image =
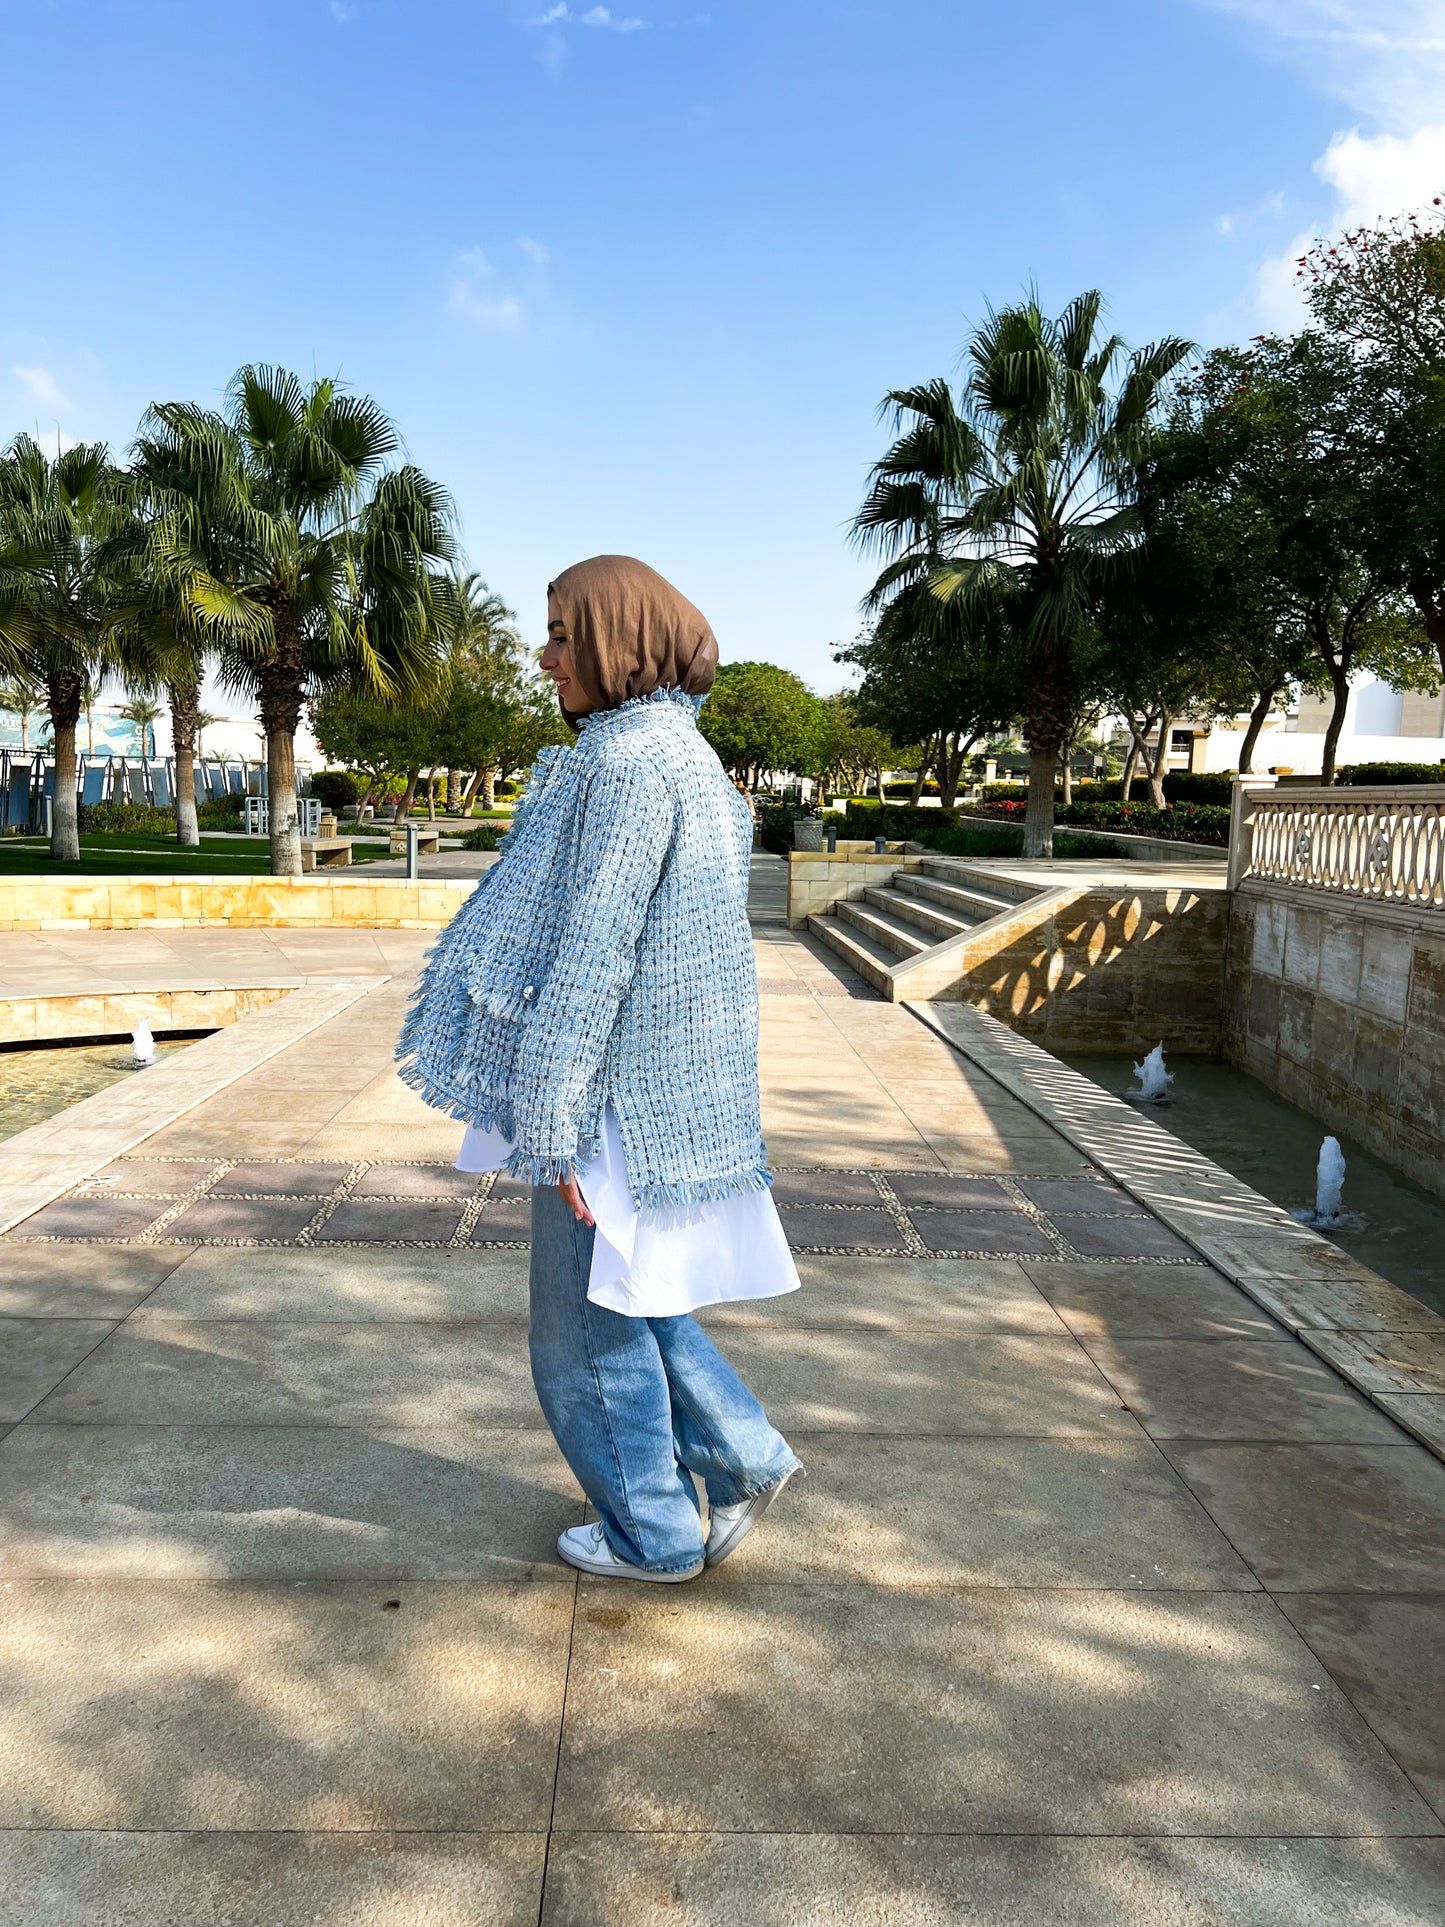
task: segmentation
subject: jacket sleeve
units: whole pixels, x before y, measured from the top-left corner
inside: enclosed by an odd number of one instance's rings
[[[576,873],[570,883],[566,916],[556,958],[525,1019],[514,1081],[515,1150],[508,1169],[537,1183],[555,1182],[575,1172],[586,1098],[634,975],[636,947],[674,835],[675,802],[657,771],[642,762],[603,766],[591,776],[581,800]]]

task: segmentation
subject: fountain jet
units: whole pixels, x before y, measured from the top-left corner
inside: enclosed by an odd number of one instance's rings
[[[1314,1222],[1321,1226],[1333,1225],[1340,1219],[1342,1190],[1346,1171],[1346,1163],[1338,1138],[1327,1136],[1323,1139],[1317,1165],[1317,1178],[1314,1217]]]
[[[1141,1063],[1133,1066],[1134,1074],[1140,1081],[1140,1088],[1127,1094],[1136,1102],[1160,1102],[1165,1099],[1175,1077],[1165,1069],[1164,1051],[1161,1043],[1153,1048]]]
[[[143,1020],[132,1030],[131,1039],[134,1065],[138,1068],[152,1064],[156,1055],[156,1048],[154,1038],[149,1024]]]

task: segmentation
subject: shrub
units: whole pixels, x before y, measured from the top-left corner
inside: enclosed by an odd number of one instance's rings
[[[469,851],[494,851],[498,848],[501,837],[507,833],[508,825],[504,823],[483,822],[476,825],[462,838],[461,847]]]
[[[178,827],[175,810],[158,808],[150,805],[104,803],[99,805],[81,806],[78,813],[80,833],[99,833],[121,831],[153,835],[174,835]]]
[[[758,815],[761,842],[763,847],[774,854],[787,856],[793,849],[792,828],[795,821],[810,818],[813,813],[809,808],[800,804],[780,804],[760,807]]]
[[[320,801],[324,808],[338,813],[346,804],[360,803],[370,786],[367,778],[358,772],[345,769],[326,769],[312,774],[310,781],[310,793]]]
[[[1186,841],[1223,847],[1228,844],[1230,809],[1214,805],[1181,802],[1159,809],[1149,803],[1092,802],[1076,803],[1056,812],[1058,822],[1149,836],[1172,841]]]
[[[875,799],[851,803],[838,822],[839,836],[849,838],[875,838],[881,834],[889,840],[927,840],[927,832],[953,823],[956,819],[955,811],[890,804],[880,806]]]
[[[500,780],[494,786],[494,798],[498,800],[514,798],[517,793],[517,785],[509,780]]]
[[[221,798],[197,804],[198,828],[202,830],[232,832],[239,829],[245,800],[240,794],[228,794]]]
[[[1445,763],[1427,764],[1396,762],[1382,762],[1347,766],[1338,770],[1335,783],[1350,786],[1432,784],[1445,783]]]

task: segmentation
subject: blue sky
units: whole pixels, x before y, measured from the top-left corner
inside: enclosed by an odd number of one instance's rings
[[[1288,262],[1300,236],[1418,201],[1445,185],[1445,0],[1041,0],[1015,7],[937,0],[850,5],[811,0],[635,0],[609,9],[525,0],[0,0],[0,61],[7,76],[7,183],[0,208],[0,441],[21,428],[126,446],[151,399],[217,400],[232,369],[249,359],[342,376],[396,416],[412,457],[454,491],[470,558],[541,640],[546,578],[585,554],[620,549],[649,559],[710,614],[726,657],[765,656],[835,687],[829,644],[852,637],[867,572],[845,531],[883,437],[875,412],[884,390],[952,368],[968,324],[1033,281],[1051,306],[1097,284],[1116,328],[1135,343],[1174,331],[1210,344],[1291,318]]]

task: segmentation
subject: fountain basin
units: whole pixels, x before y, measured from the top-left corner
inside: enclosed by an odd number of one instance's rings
[[[0,1140],[8,1139],[83,1099],[139,1073],[130,1039],[116,1038],[0,1048]],[[157,1063],[208,1032],[192,1032],[157,1036],[153,1041]]]

